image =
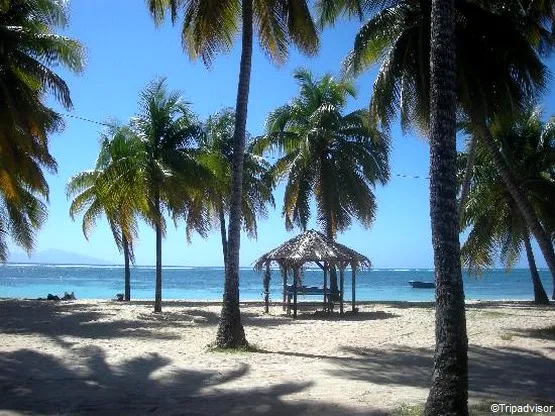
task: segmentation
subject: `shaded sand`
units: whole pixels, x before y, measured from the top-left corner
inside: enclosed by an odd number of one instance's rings
[[[270,315],[262,315],[262,304],[249,303],[242,306],[243,318],[248,339],[261,352],[235,354],[207,351],[206,346],[214,339],[220,306],[212,303],[165,302],[163,314],[153,314],[149,302],[70,301],[64,302],[0,300],[0,414],[87,414],[120,415],[152,414],[159,415],[360,415],[385,414],[404,404],[418,404],[426,400],[431,371],[434,341],[434,305],[423,303],[371,303],[360,306],[360,313],[352,316],[325,318],[305,310],[296,321],[284,315],[280,306],[272,306]],[[522,302],[469,303],[467,315],[470,350],[470,401],[504,401],[516,404],[530,402],[546,404],[555,402],[555,307],[536,308]]]

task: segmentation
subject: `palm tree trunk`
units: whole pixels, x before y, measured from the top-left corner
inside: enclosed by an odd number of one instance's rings
[[[508,190],[515,202],[533,236],[536,239],[552,275],[553,285],[552,299],[555,299],[555,253],[552,242],[541,225],[535,212],[530,202],[521,189],[517,185],[515,178],[508,165],[505,161],[491,133],[484,120],[476,124],[480,130],[481,136],[489,151],[495,166]]]
[[[436,285],[436,322],[435,331],[436,343],[433,372],[431,386],[425,409],[425,415],[468,415],[468,361],[467,354],[468,342],[466,332],[465,307],[460,260],[459,221],[457,202],[456,159],[456,124],[455,19],[455,9],[454,0],[433,0],[431,19],[431,75],[430,96],[431,100],[430,123],[430,206]]]
[[[241,320],[239,302],[239,264],[240,236],[242,216],[242,190],[243,168],[247,114],[251,69],[253,41],[253,7],[252,0],[242,0],[242,46],[239,79],[236,107],[232,170],[232,182],[227,253],[228,259],[224,289],[222,310],[216,338],[216,345],[221,348],[236,348],[248,346]]]
[[[536,265],[534,256],[531,245],[529,236],[527,235],[524,240],[531,277],[533,283],[534,293],[534,303],[540,305],[545,305],[549,304],[549,300],[542,283]]]
[[[339,300],[339,291],[337,279],[337,271],[334,265],[330,265],[330,299],[333,301]],[[333,228],[331,219],[329,214],[326,220],[326,235],[329,239],[334,240],[335,234]],[[332,306],[334,305],[329,305]]]
[[[224,270],[227,270],[228,265],[227,244],[227,231],[226,226],[225,213],[222,206],[220,206],[219,209],[219,214],[220,228],[221,236],[222,248],[224,263]]]
[[[122,232],[122,242],[124,258],[124,301],[131,301],[130,276],[130,262],[129,245],[127,240],[124,234]]]
[[[155,290],[155,297],[154,312],[162,312],[162,235],[161,218],[160,199],[159,195],[156,195],[155,200],[157,221],[155,226],[156,252]]]
[[[472,176],[472,172],[475,162],[477,150],[477,138],[472,134],[470,143],[468,147],[467,154],[467,161],[464,175],[462,185],[461,195],[459,203],[459,222],[461,221],[465,203],[470,189],[470,184]]]

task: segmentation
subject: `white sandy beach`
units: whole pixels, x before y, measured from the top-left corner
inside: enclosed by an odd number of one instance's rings
[[[270,315],[264,315],[262,304],[249,303],[241,307],[248,341],[258,348],[259,352],[227,353],[210,351],[205,347],[214,339],[220,306],[213,303],[172,301],[165,303],[163,314],[153,314],[150,302],[71,301],[65,302],[2,300],[0,304],[0,414],[94,414],[133,415],[137,414],[234,415],[354,415],[387,414],[405,404],[419,404],[426,400],[431,371],[434,342],[434,310],[432,305],[419,303],[369,303],[360,305],[360,314],[329,319],[305,311],[296,321],[284,315],[281,306],[272,306]],[[470,351],[470,398],[472,402],[495,401],[517,403],[555,404],[555,307],[538,308],[523,302],[476,302],[468,305],[467,314]]]

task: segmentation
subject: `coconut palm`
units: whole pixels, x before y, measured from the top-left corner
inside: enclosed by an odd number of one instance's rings
[[[138,115],[132,119],[131,124],[134,132],[141,140],[145,154],[143,170],[148,208],[147,220],[154,226],[156,238],[156,275],[154,312],[161,312],[162,304],[162,240],[166,231],[166,222],[163,211],[171,213],[174,219],[184,216],[194,229],[205,235],[208,228],[200,213],[188,209],[195,194],[208,174],[196,159],[196,146],[201,130],[188,105],[176,91],[168,91],[164,79],[159,79],[150,83],[140,94],[140,110]]]
[[[363,25],[356,38],[353,50],[346,62],[347,69],[357,74],[375,62],[382,62],[374,87],[370,110],[376,122],[388,125],[398,112],[404,129],[412,125],[429,132],[428,119],[431,123],[431,67],[431,35],[432,9],[454,15],[455,42],[441,43],[447,51],[456,46],[456,52],[448,58],[454,60],[456,76],[451,79],[453,86],[448,85],[448,92],[456,94],[459,112],[464,113],[481,129],[481,139],[486,142],[496,164],[540,246],[555,279],[555,255],[552,244],[534,215],[529,203],[515,185],[510,172],[484,127],[488,119],[501,114],[519,112],[531,96],[542,91],[546,81],[546,68],[539,58],[539,53],[548,52],[554,39],[551,32],[554,17],[551,2],[513,1],[477,1],[446,2],[428,1],[414,2],[399,0],[386,3],[372,0],[344,0],[334,7],[331,0],[319,0],[322,21],[333,21],[346,7],[350,13],[371,14],[371,18]],[[434,375],[432,393],[434,405],[428,406],[439,411],[449,395],[442,395],[440,391],[448,385],[440,375]],[[455,157],[454,144],[448,153],[436,156],[448,158],[437,162],[449,165],[450,169],[444,184],[450,192],[457,187],[451,182]],[[466,378],[462,371],[466,371],[466,359],[448,361],[449,350],[438,344],[436,352],[446,353],[443,362],[451,362],[461,378]],[[452,391],[458,399],[448,403],[459,403],[463,398],[463,383],[457,383],[460,377],[450,377],[454,382]],[[463,334],[455,327],[455,332],[438,330],[438,335],[455,334],[454,344],[467,344]],[[434,189],[436,183],[433,172],[431,178],[432,199],[438,196]],[[437,247],[454,247],[451,255],[456,258],[454,240]],[[448,319],[443,323],[460,322],[464,315],[460,314],[458,319]],[[449,272],[460,277],[458,267]],[[446,210],[435,211],[440,219]],[[446,8],[434,9],[436,4],[442,4]],[[435,367],[445,374],[449,372],[441,371],[441,364]],[[441,241],[434,237],[434,244]],[[436,154],[432,144],[432,154]]]
[[[174,23],[177,18],[179,9],[183,9],[184,17],[182,33],[182,40],[184,48],[192,59],[201,58],[206,65],[210,65],[218,53],[231,51],[236,33],[241,32],[241,55],[236,105],[236,115],[233,146],[232,181],[230,205],[228,241],[228,265],[225,282],[222,311],[216,339],[216,345],[223,348],[236,348],[248,345],[241,322],[239,304],[239,252],[242,215],[242,186],[248,100],[249,96],[254,29],[256,28],[260,45],[272,60],[278,63],[284,62],[288,55],[289,44],[293,43],[302,51],[309,54],[315,53],[318,46],[317,31],[313,22],[306,0],[233,0],[147,0],[147,4],[156,22],[161,22],[168,10]]]
[[[519,258],[524,246],[527,256],[534,288],[535,302],[539,304],[549,303],[538,273],[530,243],[530,231],[519,210],[487,153],[481,145],[477,153],[477,162],[474,168],[468,200],[463,206],[462,225],[472,228],[462,250],[462,259],[472,271],[479,272],[485,267],[491,266],[497,252],[507,268],[511,268]],[[517,176],[518,186],[523,189],[542,221],[544,227],[552,236],[555,229],[555,211],[552,202],[555,197],[555,118],[543,124],[540,110],[531,108],[512,121],[498,120],[489,127],[490,133],[499,145],[504,158],[510,163]],[[467,132],[474,127],[468,123]]]
[[[370,0],[345,0],[334,4],[333,0],[319,0],[318,5],[321,23],[332,22],[344,11],[361,16],[368,12],[372,16],[363,26],[356,37],[353,51],[346,60],[347,71],[357,74],[378,61],[382,62],[374,87],[370,107],[371,121],[386,128],[399,112],[403,129],[415,125],[427,133],[430,141],[430,207],[436,283],[436,345],[432,383],[424,414],[461,415],[468,414],[467,340],[458,233],[458,214],[456,206],[456,130],[457,92],[466,91],[460,87],[466,78],[461,77],[461,55],[459,51],[461,45],[478,46],[483,27],[469,26],[468,34],[477,33],[475,40],[469,35],[470,44],[461,43],[460,27],[469,21],[456,17],[455,0],[436,0],[416,2],[401,0],[386,2]],[[477,7],[465,2],[459,2],[465,10],[476,11]],[[475,55],[468,68],[478,67]],[[482,60],[479,67],[488,67]]]
[[[22,248],[30,255],[34,247],[34,233],[45,222],[47,215],[46,203],[48,195],[48,187],[36,158],[31,157],[18,146],[13,146],[12,151],[16,151],[15,156],[20,156],[19,160],[23,161],[25,165],[14,166],[14,160],[10,159],[0,164],[0,261],[7,261],[9,253],[7,241],[9,239]]]
[[[311,199],[315,197],[319,224],[329,238],[335,239],[338,233],[348,229],[354,218],[367,228],[375,218],[376,204],[372,189],[377,182],[384,184],[389,178],[388,153],[388,137],[369,127],[367,110],[359,110],[343,115],[349,97],[356,97],[355,85],[349,80],[336,80],[329,74],[317,79],[306,69],[298,69],[293,73],[299,85],[299,95],[290,103],[276,109],[268,117],[265,135],[258,140],[255,147],[258,152],[276,150],[283,153],[273,168],[273,173],[278,180],[286,179],[283,207],[286,229],[292,229],[295,225],[305,231],[311,214]],[[336,276],[332,271],[330,282],[331,292],[337,295],[338,289]]]
[[[424,412],[425,415],[468,415],[468,342],[466,328],[465,307],[460,258],[460,245],[458,237],[459,221],[456,198],[456,57],[455,37],[456,29],[454,0],[432,0],[430,46],[430,129],[429,133],[430,149],[430,210],[436,286],[436,341],[432,381]]]
[[[134,263],[133,246],[137,238],[137,217],[145,214],[147,207],[142,169],[144,153],[142,144],[128,126],[114,126],[109,128],[101,136],[101,149],[94,169],[76,174],[69,181],[66,188],[67,197],[73,198],[69,212],[72,219],[83,212],[82,229],[87,240],[91,230],[101,216],[105,215],[117,246],[124,256],[124,300],[131,301],[130,276],[130,261]]]
[[[547,69],[540,56],[550,51],[555,40],[552,30],[555,22],[551,2],[515,1],[483,1],[456,2],[456,58],[458,110],[475,124],[474,135],[485,142],[495,164],[540,247],[548,265],[555,283],[555,254],[551,240],[541,225],[530,203],[515,182],[514,174],[501,155],[487,127],[487,120],[501,116],[510,117],[524,110],[530,100],[545,89],[548,76]],[[370,108],[373,119],[387,126],[399,111],[404,128],[414,125],[424,131],[428,129],[430,70],[425,63],[429,61],[430,14],[431,1],[415,2],[396,0],[373,15],[357,35],[352,52],[346,60],[347,71],[360,73],[373,63],[382,62],[374,87]],[[381,2],[351,0],[348,5],[358,4],[364,13],[380,9]],[[323,13],[326,19],[331,19],[330,14]],[[320,0],[325,5],[328,0]],[[325,12],[327,7],[320,5]]]
[[[226,109],[209,117],[204,127],[204,133],[200,142],[201,155],[198,157],[213,174],[215,182],[205,188],[205,195],[198,201],[207,211],[207,215],[220,227],[224,264],[227,268],[227,237],[226,216],[229,211],[229,202],[231,183],[232,155],[235,115],[233,109]],[[244,155],[243,186],[243,204],[242,208],[243,216],[243,228],[251,238],[257,238],[257,217],[267,217],[267,205],[275,206],[272,193],[273,182],[269,172],[270,164],[260,157],[247,150]]]
[[[57,100],[68,109],[72,106],[68,86],[51,68],[59,65],[78,73],[83,65],[82,48],[76,41],[54,34],[53,28],[66,26],[67,14],[64,2],[52,0],[11,0],[0,3],[0,101],[2,105],[0,111],[0,161],[1,168],[0,195],[1,202],[0,225],[0,260],[5,261],[8,255],[6,238],[10,236],[15,243],[30,253],[34,243],[34,231],[40,227],[47,214],[45,203],[48,197],[49,189],[44,177],[44,169],[55,173],[57,165],[48,148],[48,135],[61,129],[63,125],[61,117],[45,105],[46,95],[51,92]]]

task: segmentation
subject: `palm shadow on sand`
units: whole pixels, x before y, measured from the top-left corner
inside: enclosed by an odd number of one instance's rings
[[[69,347],[73,344],[65,337],[75,337],[87,339],[139,338],[166,340],[171,339],[179,339],[178,335],[162,331],[167,328],[184,328],[195,325],[213,325],[213,319],[209,320],[204,317],[202,311],[182,312],[171,312],[156,315],[147,311],[140,315],[140,319],[121,319],[117,320],[105,319],[118,312],[97,308],[93,305],[74,302],[31,301],[5,300],[0,303],[0,316],[4,316],[0,321],[0,332],[14,334],[40,334],[46,336],[65,347]],[[118,307],[126,307],[119,303]]]
[[[518,348],[491,348],[469,345],[469,395],[472,399],[485,400],[509,400],[506,402],[535,402],[545,404],[554,404],[553,392],[555,388],[555,361],[540,353]],[[371,383],[401,385],[428,388],[430,384],[433,361],[433,350],[428,348],[392,347],[388,350],[367,348],[343,347],[344,352],[355,354],[355,358],[343,360],[342,366],[330,370],[331,375],[342,378],[367,381]]]
[[[350,410],[330,403],[284,400],[285,396],[305,390],[310,384],[293,383],[283,384],[270,383],[251,389],[225,389],[225,384],[238,379],[248,374],[250,368],[245,364],[239,364],[236,369],[228,372],[198,371],[172,367],[169,359],[157,354],[131,359],[118,366],[109,366],[100,347],[90,347],[79,352],[84,359],[77,365],[70,366],[53,356],[26,349],[0,354],[0,410],[49,415],[65,414],[132,415],[149,413],[163,415],[304,415],[335,416],[354,413]]]

